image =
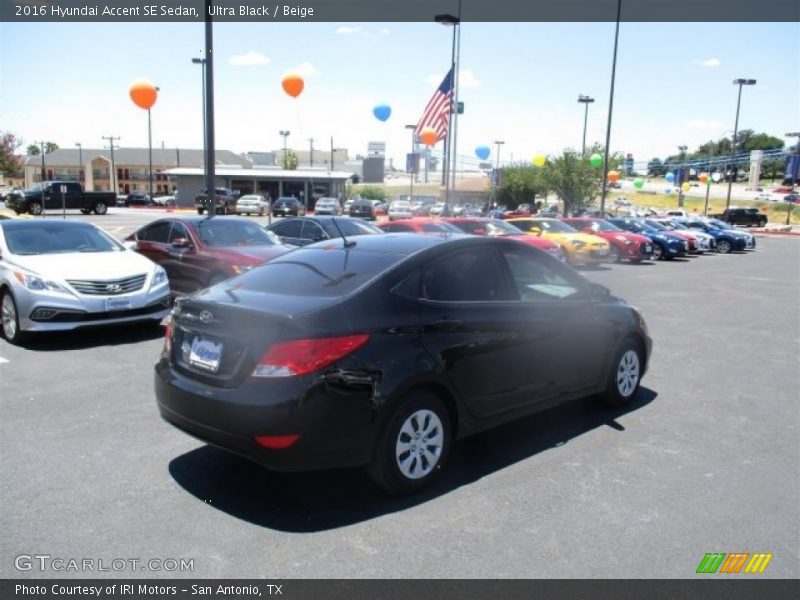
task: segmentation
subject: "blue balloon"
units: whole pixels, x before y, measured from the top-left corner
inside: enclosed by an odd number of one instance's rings
[[[672,172],[668,172],[665,177],[666,181],[670,183],[671,183],[674,181],[675,177],[673,173]]]
[[[667,194],[671,194],[672,192],[672,188],[669,188],[669,187],[665,189],[665,193]]]
[[[373,113],[376,118],[381,121],[385,122],[389,118],[391,114],[391,107],[385,104],[376,105],[373,109]]]
[[[475,148],[475,153],[478,158],[482,160],[487,160],[491,153],[491,149],[487,146],[479,146]]]

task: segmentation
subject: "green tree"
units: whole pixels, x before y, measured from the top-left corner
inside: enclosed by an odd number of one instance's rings
[[[510,208],[515,208],[523,203],[535,203],[537,195],[545,196],[549,190],[547,181],[543,168],[538,168],[531,165],[517,164],[503,169],[502,180],[502,185],[498,190],[498,203],[506,205]]]
[[[770,176],[773,184],[774,184],[778,174],[782,174],[784,169],[784,160],[774,159],[766,160],[762,163],[762,179],[765,179]]]
[[[298,166],[299,161],[296,154],[293,150],[289,149],[284,153],[282,161],[283,168],[287,170],[296,170]]]
[[[29,144],[26,149],[26,153],[30,156],[36,156],[40,155],[41,149],[39,144]],[[60,147],[54,142],[49,141],[44,143],[45,154],[49,154]]]
[[[579,153],[571,149],[566,149],[561,156],[550,161],[544,166],[544,175],[548,188],[556,193],[563,202],[565,213],[574,212],[591,204],[600,192],[602,173],[592,168],[587,160],[583,159]],[[609,159],[609,167],[613,164]]]
[[[384,188],[376,186],[366,185],[354,190],[354,193],[359,195],[365,199],[385,201],[386,197],[386,192]]]
[[[652,176],[664,176],[666,173],[666,168],[659,158],[656,157],[650,160],[647,166],[648,174]]]
[[[0,174],[9,177],[19,176],[22,164],[22,158],[15,153],[22,143],[15,135],[9,132],[0,132]]]

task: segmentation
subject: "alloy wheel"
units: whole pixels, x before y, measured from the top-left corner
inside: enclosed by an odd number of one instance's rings
[[[444,446],[444,440],[443,425],[437,414],[430,410],[420,409],[409,415],[403,423],[398,434],[395,447],[395,456],[398,468],[404,477],[414,480],[425,477],[433,471],[439,462]]]
[[[638,384],[640,375],[640,366],[638,354],[632,349],[628,349],[621,357],[617,369],[616,380],[617,390],[622,397],[629,397],[635,390]]]
[[[17,311],[13,298],[7,293],[3,295],[1,312],[2,316],[2,326],[4,337],[9,340],[13,340],[17,334]]]

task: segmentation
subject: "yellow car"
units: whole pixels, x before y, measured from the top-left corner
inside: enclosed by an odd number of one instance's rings
[[[563,250],[570,264],[596,264],[609,260],[610,252],[610,246],[608,242],[600,237],[579,232],[567,224],[559,220],[550,218],[513,218],[506,221],[525,233],[539,236],[559,244]]]

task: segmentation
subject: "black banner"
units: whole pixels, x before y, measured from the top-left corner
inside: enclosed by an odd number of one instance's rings
[[[230,0],[173,0],[149,4],[140,0],[116,0],[105,2],[94,0],[0,0],[0,21],[7,22],[202,22],[209,16],[215,21],[312,22],[427,22],[436,14],[458,14],[459,0],[297,0],[286,4],[275,1]],[[632,22],[800,22],[800,3],[794,0],[619,0],[461,0],[461,20],[467,22],[616,22],[618,1],[621,2],[621,20]]]
[[[783,600],[800,596],[800,585],[797,580],[768,580],[734,577],[722,579],[700,577],[692,580],[271,580],[0,580],[0,596],[3,600],[22,599],[85,600],[89,598],[104,600],[234,600],[246,600],[252,598],[276,598],[292,600],[482,600],[488,599],[523,600],[569,598],[587,600],[629,599],[666,600],[701,597],[705,600]]]

